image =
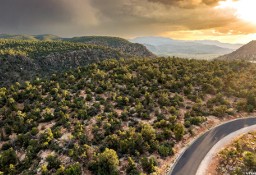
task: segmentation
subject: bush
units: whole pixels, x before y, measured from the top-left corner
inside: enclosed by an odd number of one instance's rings
[[[177,141],[178,139],[178,141],[182,139],[183,135],[185,134],[185,130],[183,125],[179,123],[175,125],[174,130],[174,134]]]
[[[60,167],[61,163],[57,156],[49,155],[48,157],[47,155],[46,161],[48,162],[47,169],[49,170],[54,169],[58,169]]]
[[[141,160],[141,164],[143,169],[146,173],[150,173],[149,174],[154,172],[156,171],[156,167],[157,163],[154,157],[149,158],[143,157]]]
[[[158,154],[159,152],[160,156],[165,157],[172,155],[173,155],[173,148],[172,150],[173,144],[171,143],[165,142],[167,143],[164,143],[158,147]]]
[[[81,169],[81,165],[79,163],[75,163],[75,164],[68,166],[64,171],[64,175],[81,175],[82,173]]]
[[[227,106],[225,105],[222,105],[215,107],[213,113],[215,115],[218,117],[222,117],[226,114],[227,108]]]
[[[256,154],[255,154],[251,152],[245,152],[244,157],[244,161],[246,166],[247,166],[251,169],[256,170]]]
[[[118,174],[117,169],[119,164],[119,160],[117,155],[115,151],[111,149],[106,148],[104,152],[99,154],[95,157],[95,161],[92,163],[91,168],[94,174],[101,175],[116,175]]]
[[[139,175],[140,174],[137,168],[136,169],[136,165],[134,161],[130,156],[128,159],[128,165],[126,169],[126,174],[129,175]]]
[[[11,148],[7,150],[2,152],[0,155],[0,169],[4,171],[5,172],[9,171],[10,165],[13,164],[11,165],[16,165],[16,164],[18,160],[16,153],[13,149],[14,148]]]

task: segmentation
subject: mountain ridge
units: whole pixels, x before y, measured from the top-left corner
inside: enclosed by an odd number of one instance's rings
[[[226,60],[240,60],[251,61],[255,61],[256,59],[256,40],[252,40],[252,41],[244,45],[240,48],[229,54],[224,55],[217,58],[217,59]]]

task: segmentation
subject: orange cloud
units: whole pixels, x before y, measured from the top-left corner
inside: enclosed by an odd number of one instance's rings
[[[256,26],[237,17],[235,9],[229,8],[215,8],[224,0],[105,0],[103,4],[101,0],[76,0],[72,1],[66,0],[46,0],[46,2],[39,0],[12,0],[18,3],[12,3],[5,0],[0,0],[0,31],[3,33],[13,32],[11,33],[28,33],[32,34],[43,33],[50,33],[64,36],[85,35],[111,35],[125,37],[131,37],[151,35],[156,35],[166,33],[173,33],[181,31],[191,31],[186,34],[187,37],[203,36],[201,35],[210,36],[225,35],[232,36],[252,34],[256,32]],[[202,35],[192,31],[203,31]],[[213,33],[208,31],[216,31]]]
[[[170,5],[177,6],[183,8],[195,8],[202,5],[212,6],[217,5],[220,1],[224,1],[222,0],[147,0],[150,2],[161,3],[166,5]]]

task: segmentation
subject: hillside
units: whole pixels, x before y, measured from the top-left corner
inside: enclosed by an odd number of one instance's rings
[[[256,41],[252,41],[247,44],[243,46],[235,51],[229,54],[218,57],[217,59],[226,60],[238,60],[255,61],[256,59]]]
[[[22,40],[43,41],[65,41],[79,43],[83,43],[91,45],[96,45],[113,49],[117,50],[121,54],[129,56],[144,57],[155,57],[155,55],[149,51],[146,47],[140,44],[132,43],[127,40],[117,37],[97,36],[86,36],[70,38],[62,38],[58,36],[48,34],[42,35],[18,35],[0,34],[0,39],[5,39]]]
[[[74,68],[76,68],[80,66],[84,66],[92,62],[96,62],[100,60],[114,58],[118,59],[122,57],[123,58],[127,58],[131,56],[120,53],[114,49],[108,48],[101,46],[91,45],[79,43],[75,43],[59,41],[44,41],[10,40],[0,40],[0,86],[10,85],[12,83],[19,81],[29,80],[37,76],[46,76],[56,72],[68,70]]]
[[[77,42],[91,44],[103,46],[118,50],[120,52],[124,54],[133,55],[140,57],[155,57],[146,47],[140,44],[132,43],[127,40],[120,38],[116,37],[98,36],[87,36],[83,37],[76,37],[68,39],[63,39],[65,40],[73,42]]]
[[[84,66],[90,63],[105,59],[111,58],[115,58],[117,59],[121,57],[128,58],[129,56],[122,54],[115,50],[108,48],[100,46],[91,45],[79,43],[75,43],[59,41],[33,41],[11,40],[0,40],[0,87],[4,86],[9,85],[13,83],[28,80],[30,80],[36,76],[42,77],[55,73],[76,68],[80,66]]]
[[[36,78],[32,82],[16,83],[8,88],[0,88],[0,170],[5,174],[63,174],[67,175],[76,174],[99,174],[103,175],[116,174],[139,174],[143,172],[147,174],[160,171],[156,168],[165,164],[166,159],[175,153],[174,146],[181,143],[184,138],[191,137],[198,127],[207,121],[210,116],[221,118],[241,112],[253,112],[256,106],[255,97],[256,82],[255,77],[256,68],[254,64],[243,62],[207,61],[191,60],[172,58],[159,58],[155,59],[135,59],[105,60],[96,64],[92,64],[46,78]]]

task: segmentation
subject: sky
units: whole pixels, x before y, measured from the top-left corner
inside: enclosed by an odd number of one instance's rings
[[[232,43],[245,43],[255,39],[256,41],[256,9],[256,0],[0,0],[0,33],[15,34],[53,34],[65,37],[92,35],[118,36],[125,38],[132,38],[142,36],[160,36],[184,40],[201,40],[205,39],[216,40]]]

